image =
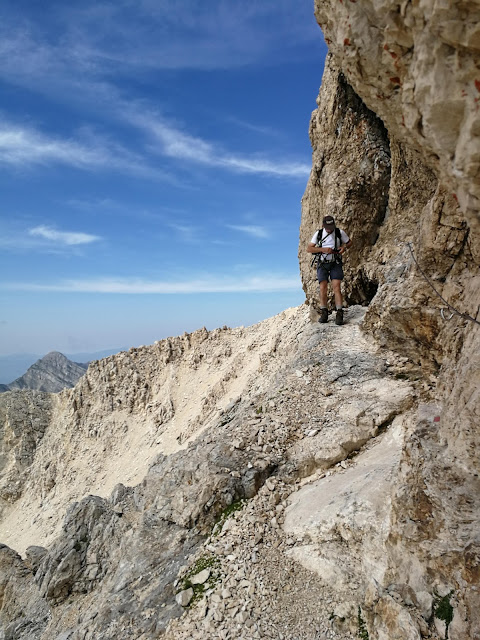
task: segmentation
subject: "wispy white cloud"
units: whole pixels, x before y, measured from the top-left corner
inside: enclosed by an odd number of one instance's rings
[[[286,59],[307,54],[306,44],[319,37],[319,30],[315,23],[310,5],[292,0],[244,0],[240,3],[233,3],[229,0],[166,0],[159,2],[154,0],[97,2],[86,0],[77,6],[53,2],[30,20],[4,8],[1,15],[0,32],[0,75],[14,82],[39,86],[44,82],[58,85],[60,79],[67,84],[80,77],[94,79],[111,76],[113,71],[128,75],[137,74],[139,70],[157,69],[221,69],[269,63],[273,60]]]
[[[268,292],[298,290],[301,288],[300,277],[275,273],[264,273],[253,276],[247,276],[243,278],[226,278],[213,275],[207,275],[198,279],[182,281],[154,281],[137,278],[99,278],[88,280],[66,280],[55,283],[46,284],[26,283],[6,283],[0,284],[0,289],[14,291],[85,293],[118,294],[175,294]]]
[[[44,239],[58,244],[70,246],[75,245],[89,244],[102,239],[98,236],[80,232],[60,231],[44,225],[41,225],[29,230],[29,235],[40,237]]]
[[[241,172],[248,173],[267,174],[278,177],[305,178],[310,174],[310,167],[306,164],[293,161],[291,162],[276,162],[258,157],[242,157],[228,154],[219,158],[216,164],[214,157],[212,160],[212,165],[218,164],[218,165]]]
[[[156,151],[167,157],[240,173],[305,179],[309,173],[309,165],[293,160],[278,161],[263,153],[243,154],[224,149],[221,145],[184,133],[182,128],[150,114],[141,115],[138,104],[126,105],[120,94],[124,78],[167,68],[211,69],[275,62],[284,54],[291,60],[301,49],[300,43],[320,38],[310,9],[293,0],[247,0],[237,5],[227,0],[216,0],[206,3],[196,0],[141,0],[133,5],[130,0],[100,1],[87,0],[77,7],[55,3],[34,17],[5,8],[0,13],[0,78],[42,93],[62,102],[73,100],[88,112],[123,119],[124,112],[131,112],[131,122],[156,138]],[[29,128],[0,122],[0,164],[23,166],[56,162],[84,169],[100,167],[173,180],[171,176],[164,174],[144,151],[131,152],[109,139],[103,140],[98,136],[86,141],[75,136],[69,139],[49,136]],[[258,132],[269,133],[268,129],[237,120],[237,124]],[[289,43],[293,48],[287,53]]]
[[[84,211],[101,210],[115,211],[127,209],[126,205],[111,198],[95,198],[89,199],[71,198],[66,200],[64,204],[76,209]]]
[[[230,229],[238,231],[252,236],[256,238],[262,239],[266,239],[270,237],[269,230],[265,227],[258,225],[227,225]]]
[[[159,146],[151,146],[152,150],[176,159],[185,160],[201,165],[212,167],[217,167],[240,173],[263,174],[280,177],[304,178],[310,174],[310,166],[296,161],[282,162],[275,161],[262,157],[258,154],[247,156],[224,150],[220,145],[186,133],[170,123],[151,113],[141,113],[137,110],[123,109],[123,115],[131,124],[144,130],[152,139],[156,140]]]
[[[84,170],[101,169],[107,171],[114,170],[148,178],[163,179],[174,182],[171,171],[159,168],[151,156],[151,152],[209,167],[216,167],[240,173],[263,174],[280,177],[303,178],[309,175],[310,167],[306,164],[295,162],[275,162],[256,155],[244,156],[223,150],[221,146],[183,132],[178,128],[149,114],[142,114],[135,110],[133,106],[124,103],[118,114],[148,134],[157,144],[153,145],[149,141],[147,150],[142,154],[130,150],[115,142],[85,129],[81,134],[83,139],[63,139],[56,136],[50,136],[31,127],[23,126],[0,120],[0,164],[18,167],[27,167],[36,165],[61,164]]]
[[[87,233],[75,231],[63,231],[48,225],[38,225],[29,228],[27,221],[15,220],[2,220],[0,226],[0,250],[11,253],[42,253],[62,255],[66,253],[80,255],[84,247],[101,240],[101,237]]]
[[[105,150],[88,148],[72,140],[67,141],[52,137],[48,137],[34,130],[13,125],[0,121],[0,162],[4,164],[17,165],[28,165],[53,161],[78,167],[106,165],[108,157]]]
[[[0,165],[11,166],[18,168],[26,168],[38,165],[46,165],[57,164],[89,171],[95,170],[114,171],[152,179],[159,179],[176,182],[168,171],[160,169],[140,154],[131,151],[118,143],[86,129],[80,132],[81,139],[70,138],[66,139],[43,133],[31,127],[23,126],[0,119]]]
[[[245,129],[261,135],[273,137],[279,137],[280,132],[275,130],[270,127],[254,124],[241,119],[234,116],[228,116],[223,119],[243,129]]]

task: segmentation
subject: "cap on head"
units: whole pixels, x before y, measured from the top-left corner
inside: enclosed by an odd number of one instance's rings
[[[329,231],[333,231],[335,228],[335,221],[333,217],[331,216],[327,216],[323,218],[323,226],[325,230]]]

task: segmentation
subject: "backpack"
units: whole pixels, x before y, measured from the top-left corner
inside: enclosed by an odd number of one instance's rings
[[[334,244],[335,250],[340,247],[342,243],[341,234],[341,230],[336,226],[334,230],[335,234]],[[324,229],[322,228],[317,231],[317,242],[316,246],[321,247],[323,242],[332,232],[327,233],[327,237],[323,238],[323,233]],[[321,257],[322,253],[318,253],[313,256],[312,260],[311,265],[317,267],[322,261]],[[335,258],[335,262],[341,262],[341,256],[337,255]]]

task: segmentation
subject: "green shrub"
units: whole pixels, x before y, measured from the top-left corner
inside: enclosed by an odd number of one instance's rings
[[[362,618],[362,614],[360,606],[358,608],[358,615],[357,619],[358,627],[358,637],[362,640],[369,640],[369,634],[367,629],[365,620]]]
[[[183,577],[177,589],[177,593],[192,587],[194,594],[188,607],[190,607],[200,600],[207,589],[212,589],[220,579],[220,560],[215,556],[204,555],[199,558]],[[211,570],[210,576],[204,584],[191,584],[191,578],[207,568]]]
[[[453,619],[453,607],[450,602],[450,599],[454,592],[452,591],[440,599],[439,595],[434,602],[434,617],[445,622],[446,627],[445,632],[445,639],[449,638],[448,637],[448,630],[449,626]]]
[[[246,502],[246,499],[238,499],[231,504],[226,507],[217,518],[214,526],[212,531],[212,535],[216,536],[220,533],[224,524],[229,517],[235,512],[241,510]]]

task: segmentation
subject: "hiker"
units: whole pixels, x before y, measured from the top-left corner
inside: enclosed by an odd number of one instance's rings
[[[307,252],[315,254],[312,262],[317,268],[317,276],[320,287],[320,315],[319,322],[324,323],[328,322],[328,309],[327,305],[328,283],[330,278],[335,297],[336,315],[335,322],[338,326],[343,324],[343,302],[341,290],[341,282],[344,277],[342,265],[342,254],[353,244],[345,232],[336,227],[334,218],[326,215],[323,219],[323,227],[315,233],[307,247]]]

